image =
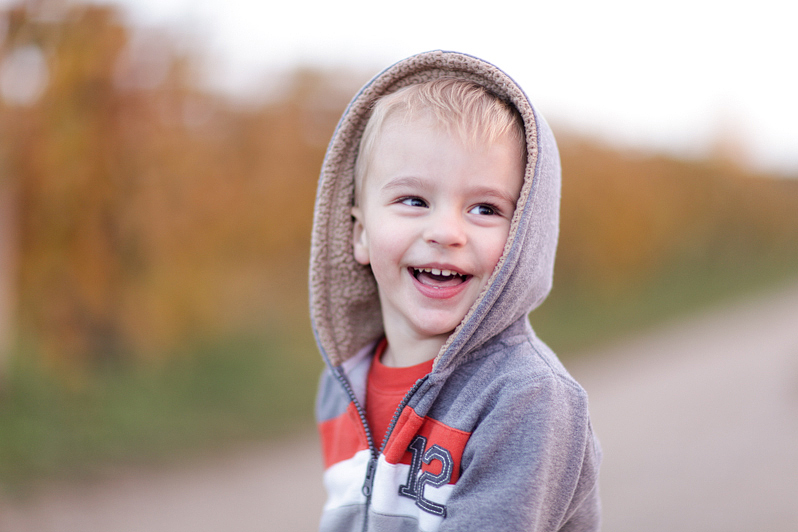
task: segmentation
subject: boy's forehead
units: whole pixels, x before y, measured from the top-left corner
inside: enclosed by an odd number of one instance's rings
[[[380,135],[376,140],[362,190],[369,194],[389,185],[415,185],[421,188],[429,187],[435,181],[445,181],[456,180],[467,175],[479,176],[478,182],[471,182],[471,186],[484,190],[506,190],[506,196],[511,196],[514,204],[523,182],[525,159],[518,155],[521,150],[512,134],[506,133],[492,140],[475,137],[464,137],[429,114],[412,117],[395,119],[390,122],[386,121]]]

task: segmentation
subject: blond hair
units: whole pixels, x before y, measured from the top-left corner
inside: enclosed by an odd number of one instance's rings
[[[432,117],[436,124],[445,128],[447,133],[457,135],[463,143],[473,145],[480,143],[489,144],[507,135],[519,145],[519,155],[525,163],[526,146],[522,119],[515,108],[475,82],[453,78],[440,78],[435,80],[412,85],[400,89],[379,99],[374,103],[372,113],[363,132],[355,165],[355,197],[356,203],[370,164],[372,155],[380,133],[387,119],[397,115],[406,123],[424,113]]]

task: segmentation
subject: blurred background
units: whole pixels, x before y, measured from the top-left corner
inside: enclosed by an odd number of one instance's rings
[[[386,66],[412,53],[438,48],[468,52],[493,62],[515,77],[550,123],[560,144],[564,178],[561,235],[553,294],[531,317],[538,334],[568,361],[590,356],[614,341],[671,319],[798,279],[798,85],[793,72],[798,41],[789,16],[769,0],[739,11],[724,2],[560,2],[514,4],[439,6],[413,1],[379,9],[364,1],[282,3],[208,0],[0,1],[0,492],[11,500],[27,497],[43,482],[98,478],[118,464],[147,467],[254,443],[313,437],[312,403],[321,364],[307,319],[307,260],[316,181],[326,145],[345,106],[360,86]]]

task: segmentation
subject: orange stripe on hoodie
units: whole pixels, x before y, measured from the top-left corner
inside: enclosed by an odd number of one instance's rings
[[[423,418],[419,416],[409,407],[405,407],[392,433],[384,452],[386,461],[392,464],[401,463],[411,465],[412,455],[408,447],[416,435],[424,436],[427,442],[425,451],[436,444],[450,452],[453,460],[453,471],[450,483],[455,483],[459,477],[462,454],[471,434],[448,426],[429,417]],[[441,463],[434,459],[430,464],[423,464],[421,469],[435,475],[440,473]]]
[[[353,457],[359,451],[369,449],[365,431],[362,425],[354,403],[350,403],[344,413],[335,418],[319,423],[319,428],[325,469],[339,462]]]

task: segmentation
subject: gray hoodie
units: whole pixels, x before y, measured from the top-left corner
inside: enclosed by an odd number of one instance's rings
[[[468,55],[438,51],[412,56],[382,71],[357,94],[341,118],[327,152],[319,181],[312,239],[310,281],[312,326],[328,369],[321,378],[316,411],[325,459],[325,485],[329,494],[320,525],[322,531],[434,531],[599,530],[598,470],[601,454],[589,421],[587,396],[547,346],[536,337],[526,317],[550,292],[558,231],[561,163],[551,130],[515,82],[495,66]],[[374,100],[407,85],[442,77],[457,77],[477,82],[517,108],[525,125],[528,163],[505,249],[487,285],[438,354],[431,373],[417,382],[398,407],[381,449],[377,449],[365,418],[366,379],[375,344],[383,335],[377,286],[368,266],[357,264],[352,253],[353,168],[359,140]]]

